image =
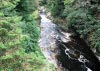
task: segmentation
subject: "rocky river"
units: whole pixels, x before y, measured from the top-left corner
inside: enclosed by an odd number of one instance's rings
[[[45,57],[48,61],[49,62],[55,65],[55,66],[58,70],[59,71],[99,71],[100,63],[96,56],[94,54],[91,50],[86,44],[87,43],[83,42],[84,41],[80,39],[76,34],[72,32],[68,32],[64,31],[61,29],[56,25],[49,19],[47,19],[45,14],[44,13],[40,13],[41,20],[40,27],[41,30],[39,44],[40,48]]]

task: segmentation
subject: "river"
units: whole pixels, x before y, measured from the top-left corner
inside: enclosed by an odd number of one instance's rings
[[[40,13],[41,20],[40,27],[41,31],[40,35],[39,44],[41,50],[45,57],[48,61],[49,62],[55,65],[56,68],[58,68],[58,71],[97,71],[96,69],[97,65],[100,65],[97,63],[98,61],[95,56],[90,54],[93,54],[91,50],[88,48],[86,49],[87,46],[83,45],[86,43],[79,44],[77,44],[82,42],[80,41],[79,40],[81,39],[78,40],[77,41],[75,36],[74,38],[72,33],[65,32],[61,30],[58,26],[53,23],[52,22],[50,19],[47,19],[45,14],[44,13]],[[97,61],[95,61],[96,59]]]

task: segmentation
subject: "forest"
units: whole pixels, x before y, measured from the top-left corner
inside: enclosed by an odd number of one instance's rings
[[[69,54],[76,55],[76,56],[71,56],[77,60],[77,55],[79,58],[78,54],[81,55],[81,54],[90,62],[85,64],[87,65],[85,66],[90,67],[91,70],[89,71],[99,71],[96,69],[97,65],[100,65],[100,0],[0,0],[0,71],[88,71],[88,69],[85,69],[85,68],[84,64],[82,69],[81,70],[82,64],[81,63],[76,65],[79,65],[79,67],[77,67],[72,63],[72,66],[74,65],[75,67],[71,67],[70,64],[68,67],[67,61],[69,61],[68,56],[65,55],[66,52],[62,50],[64,49],[60,48],[64,46],[60,45],[57,45],[57,47],[54,46],[46,49],[49,50],[54,53],[51,58],[55,60],[54,61],[58,60],[58,66],[57,68],[56,65],[52,63],[49,63],[49,58],[46,57],[45,51],[44,49],[41,49],[41,47],[39,44],[39,39],[42,38],[41,35],[41,31],[43,31],[41,28],[41,13],[44,13],[39,11],[41,7],[45,8],[46,10],[45,12],[47,18],[49,19],[58,26],[58,30],[60,28],[64,30],[64,32],[67,32],[67,30],[71,30],[69,32],[71,31],[71,34],[73,34],[72,31],[76,34],[79,39],[75,40],[75,42],[79,41],[80,38],[84,43],[82,45],[80,41],[79,44],[85,48],[77,47],[79,46],[77,45],[74,46],[78,48],[75,48],[75,52],[74,51],[73,47],[74,43],[56,42],[56,44],[61,43],[69,47],[72,45],[72,49],[71,47],[72,53]],[[49,34],[45,33],[44,34],[44,39],[47,35],[50,36]],[[95,62],[95,57],[98,60],[96,61]],[[73,39],[73,36],[69,38]],[[89,49],[90,53],[87,53]],[[85,44],[88,46],[84,46],[84,44]],[[63,62],[66,63],[66,64],[63,64]],[[59,62],[60,63],[62,64],[59,65]],[[99,69],[100,66],[98,66],[99,70],[100,68]],[[78,69],[73,69],[76,67],[76,68]],[[45,42],[44,41],[41,41],[41,42]],[[89,47],[90,48],[87,48],[85,47]],[[47,23],[48,22],[44,23],[47,24]],[[62,33],[61,30],[60,33]],[[49,41],[45,41],[46,42],[48,42]],[[44,47],[46,46],[44,45],[43,45]],[[76,53],[75,53],[76,51],[78,52]],[[50,12],[50,16],[49,14]],[[86,54],[85,52],[86,50]],[[90,55],[90,59],[89,57]]]

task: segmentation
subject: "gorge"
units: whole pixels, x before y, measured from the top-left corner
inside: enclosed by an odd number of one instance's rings
[[[98,71],[100,64],[99,60],[97,58],[89,47],[83,40],[78,37],[80,36],[76,36],[78,35],[74,33],[69,31],[64,31],[56,25],[53,23],[52,22],[50,19],[47,19],[45,13],[40,13],[41,19],[40,27],[41,29],[39,44],[41,50],[44,55],[49,62],[54,64],[56,68],[60,71]]]

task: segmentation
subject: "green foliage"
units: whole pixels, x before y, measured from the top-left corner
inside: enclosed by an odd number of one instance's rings
[[[75,1],[73,0],[64,0],[64,5],[69,4],[70,4]]]
[[[4,13],[0,12],[0,17],[4,17]]]
[[[63,0],[48,0],[47,3],[47,5],[46,6],[51,13],[53,17],[61,16],[62,11],[63,13],[64,8],[64,4]]]
[[[43,64],[44,66],[44,62],[45,60],[43,56],[38,47],[39,30],[38,26],[38,22],[36,22],[39,17],[38,16],[38,12],[36,11],[35,0],[28,0],[30,1],[26,0],[0,0],[0,71],[37,71],[35,70],[39,71],[40,70],[39,67],[43,68],[42,67]]]
[[[71,4],[67,3],[66,5],[65,3],[65,9],[63,13],[66,18],[66,19],[68,23],[68,27],[71,29],[76,29],[76,32],[79,33],[81,38],[82,38],[89,43],[89,45],[93,48],[100,48],[100,44],[99,46],[100,40],[99,41],[100,34],[99,36],[100,32],[98,31],[100,27],[99,17],[100,18],[99,14],[99,10],[98,6],[99,8],[98,1],[99,0],[94,1],[96,0],[89,0],[85,1],[77,0],[77,1]],[[100,51],[100,50],[96,50],[99,51]]]
[[[23,37],[25,38],[22,40],[23,44],[23,45],[25,48],[25,50],[26,52],[35,51],[35,48],[39,47],[37,45],[37,43],[39,35],[39,29],[37,28],[35,23],[37,22],[33,21],[29,21],[31,22],[26,22],[26,25],[25,23],[23,27],[22,25],[24,35],[26,32],[27,34],[28,35]],[[28,36],[28,37],[27,38],[27,36]]]
[[[7,35],[7,30],[3,28],[0,28],[0,36],[3,37]]]
[[[85,20],[87,20],[87,16],[85,12],[82,12],[81,10],[78,10],[74,11],[68,15],[67,19],[69,24],[70,24],[72,27],[74,23],[75,25],[78,24],[76,25],[83,23],[84,23]]]
[[[27,12],[31,12],[35,11],[35,10],[37,7],[36,3],[35,5],[35,0],[21,0],[20,4],[22,4],[19,6],[22,6],[22,9]]]
[[[47,0],[39,0],[39,5],[42,6],[47,4]]]
[[[64,10],[61,15],[65,18],[72,12],[76,9],[74,8],[70,5],[66,5]]]

